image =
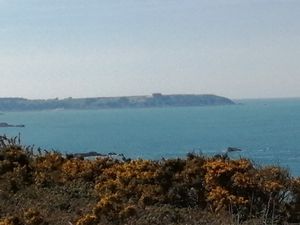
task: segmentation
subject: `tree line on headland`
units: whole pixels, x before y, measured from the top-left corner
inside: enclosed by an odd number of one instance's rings
[[[156,107],[186,106],[196,106],[217,105],[221,105],[234,104],[234,102],[227,98],[214,95],[163,95],[159,93],[155,93],[150,96],[139,96],[117,97],[106,97],[84,98],[71,98],[59,99],[31,100],[23,98],[0,98],[0,111],[7,111],[36,110],[44,110],[67,109],[95,109],[118,108],[133,108]]]
[[[225,155],[220,155],[213,157],[207,157],[202,155],[188,154],[186,158],[154,160],[130,159],[124,160],[111,157],[99,157],[93,160],[72,156],[65,156],[58,152],[41,151],[22,146],[18,138],[0,137],[0,225],[43,225],[50,224],[61,225],[65,224],[82,225],[113,225],[188,224],[200,225],[213,224],[219,225],[240,224],[283,224],[287,222],[300,222],[300,178],[292,177],[286,169],[276,166],[258,166],[249,160],[242,158],[234,160]]]

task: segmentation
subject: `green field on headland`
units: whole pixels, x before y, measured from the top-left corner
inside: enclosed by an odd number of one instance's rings
[[[226,105],[235,104],[232,100],[224,97],[213,95],[184,95],[180,94],[172,95],[163,95],[159,93],[155,93],[150,96],[133,96],[111,97],[78,98],[73,98],[57,99],[59,98],[51,99],[43,99],[33,100],[22,98],[0,98],[0,111],[12,111],[35,110],[45,110],[68,109],[98,109],[121,108],[138,108],[161,107],[195,106],[222,105]]]
[[[165,224],[196,224],[200,225],[213,224],[219,225],[238,224],[279,224],[300,222],[300,178],[291,177],[286,169],[275,166],[269,166],[261,167],[244,158],[233,160],[224,155],[209,157],[200,155],[190,154],[185,158],[180,159],[144,160],[117,159],[109,156],[102,156],[93,160],[86,159],[70,155],[64,156],[58,152],[36,151],[29,147],[22,146],[17,138],[11,139],[0,136],[0,225],[28,225],[51,224],[56,225],[71,224],[75,225],[120,224],[136,225]]]

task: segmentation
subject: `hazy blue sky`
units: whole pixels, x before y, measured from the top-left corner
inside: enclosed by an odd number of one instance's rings
[[[0,97],[9,96],[20,96],[30,98],[40,98],[132,95],[149,94],[153,92],[172,93],[212,93],[233,98],[282,97],[300,96],[300,0],[97,0],[0,0]]]

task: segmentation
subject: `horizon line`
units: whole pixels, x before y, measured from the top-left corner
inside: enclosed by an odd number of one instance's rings
[[[286,99],[299,99],[300,97],[300,96],[282,96],[262,97],[243,97],[239,98],[233,97],[229,97],[222,95],[210,93],[178,93],[166,94],[159,92],[153,92],[155,93],[147,94],[126,95],[106,96],[95,96],[75,97],[70,96],[68,97],[62,97],[42,98],[30,98],[19,96],[6,96],[0,97],[0,99],[15,99],[36,100],[56,100],[75,99],[79,99],[100,98],[111,98],[132,97],[150,97],[154,95],[155,94],[161,94],[162,96],[179,95],[211,95],[228,98],[232,100],[265,100]]]

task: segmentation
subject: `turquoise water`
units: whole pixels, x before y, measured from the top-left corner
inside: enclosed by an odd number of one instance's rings
[[[7,122],[11,124],[25,124],[26,128],[0,128],[0,134],[5,134],[11,136],[16,136],[21,133],[22,142],[27,145],[33,145],[48,149],[54,149],[63,152],[73,152],[96,151],[104,153],[112,152],[123,153],[128,157],[158,159],[162,157],[181,157],[192,151],[208,154],[217,154],[229,146],[242,148],[243,152],[233,153],[233,157],[245,156],[249,157],[259,164],[274,164],[288,167],[294,175],[300,175],[300,99],[281,99],[276,100],[250,100],[236,101],[243,104],[231,106],[195,107],[175,108],[127,109],[71,111],[10,112],[6,112],[0,116],[0,122]]]

